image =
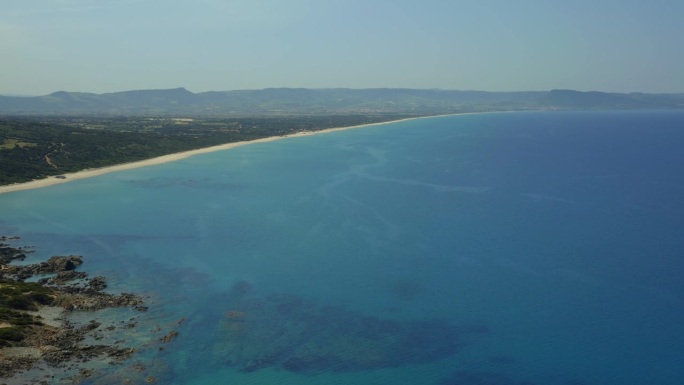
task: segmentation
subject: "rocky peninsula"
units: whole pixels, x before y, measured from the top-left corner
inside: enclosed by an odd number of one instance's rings
[[[136,328],[135,316],[129,315],[147,311],[142,296],[130,293],[111,294],[105,291],[107,284],[106,278],[101,276],[89,277],[87,273],[77,270],[84,263],[81,256],[54,256],[45,261],[29,264],[23,263],[33,250],[29,247],[17,247],[12,245],[19,237],[0,236],[0,383],[37,383],[46,384],[60,382],[78,383],[98,375],[98,366],[105,367],[123,363],[141,348],[121,337]],[[128,384],[156,382],[156,377],[146,374],[147,368],[137,362],[131,376],[120,380]],[[109,318],[100,320],[98,312],[106,309],[123,309],[128,318],[113,320]],[[170,342],[174,337],[158,338],[149,337],[157,345]],[[76,321],[70,316],[78,312],[81,320]],[[179,333],[173,329],[167,336],[174,336]],[[162,335],[167,332],[158,328],[155,332]],[[82,321],[84,312],[89,321]]]

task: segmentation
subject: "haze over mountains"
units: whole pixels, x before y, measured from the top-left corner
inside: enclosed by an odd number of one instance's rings
[[[684,94],[663,94],[584,92],[569,90],[518,92],[498,92],[383,88],[371,89],[339,89],[273,88],[258,90],[216,91],[194,93],[182,88],[158,90],[139,90],[100,94],[62,91],[43,96],[28,97],[10,96],[0,96],[0,114],[12,115],[57,114],[132,115],[190,115],[213,116],[306,114],[395,113],[431,114],[476,111],[559,109],[684,109]]]

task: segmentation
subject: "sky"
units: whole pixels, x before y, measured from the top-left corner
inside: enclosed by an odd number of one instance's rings
[[[327,88],[373,88],[377,87],[499,91],[532,91],[558,89],[616,92],[684,92],[684,35],[684,0],[269,0],[2,0],[0,7],[0,94],[42,95],[61,90],[101,93],[129,90],[184,87],[194,92],[281,87]]]

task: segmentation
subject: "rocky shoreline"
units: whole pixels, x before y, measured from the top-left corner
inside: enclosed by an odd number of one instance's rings
[[[202,291],[194,312],[183,313],[165,308],[164,300],[193,297],[199,293],[163,293],[156,301],[130,293],[110,294],[107,290],[107,279],[101,276],[90,277],[80,269],[84,258],[75,255],[57,256],[33,264],[15,263],[27,260],[32,249],[4,244],[15,240],[0,237],[0,385],[45,384],[81,384],[96,385],[169,383],[182,377],[189,370],[212,372],[226,369],[245,374],[263,371],[277,371],[308,376],[323,373],[344,373],[388,369],[439,361],[458,354],[473,339],[490,331],[485,325],[456,325],[445,319],[417,319],[395,320],[357,310],[338,303],[319,302],[293,294],[264,292],[244,280],[235,281],[229,288],[213,292]],[[172,270],[172,279],[192,279],[193,271]],[[454,383],[459,383],[463,373],[456,373]],[[192,354],[202,358],[190,363]],[[403,291],[416,290],[408,286]]]
[[[128,308],[130,313],[144,312],[148,310],[141,296],[130,293],[111,294],[104,291],[107,287],[107,279],[101,276],[90,278],[87,273],[76,270],[84,263],[81,256],[54,256],[45,261],[32,264],[11,264],[18,261],[24,261],[33,250],[29,247],[16,247],[6,243],[16,241],[18,237],[0,236],[0,383],[10,383],[14,380],[45,384],[66,380],[72,383],[78,383],[97,374],[95,362],[109,366],[122,363],[131,357],[141,347],[128,345],[125,340],[113,337],[117,330],[125,328],[127,332],[136,327],[135,317],[108,324],[99,323],[98,312],[104,309]],[[89,322],[74,322],[69,318],[76,312],[88,312]],[[163,338],[153,339],[157,343],[168,343],[179,333],[173,330]],[[154,376],[145,376],[140,383],[149,383],[157,381]],[[131,379],[120,379],[126,383],[138,383]],[[145,367],[138,363],[137,368]]]

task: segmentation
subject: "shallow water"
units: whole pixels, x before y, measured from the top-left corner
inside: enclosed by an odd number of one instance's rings
[[[150,311],[140,318],[141,325],[170,325],[185,317],[179,336],[164,352],[144,351],[137,359],[153,362],[159,380],[171,384],[501,384],[679,384],[684,372],[682,255],[684,232],[684,155],[684,112],[650,111],[646,112],[539,112],[439,117],[251,145],[162,165],[114,173],[42,189],[0,195],[1,233],[22,236],[22,243],[38,246],[35,260],[57,254],[84,254],[84,271],[109,277],[112,291],[136,291],[149,295]]]

